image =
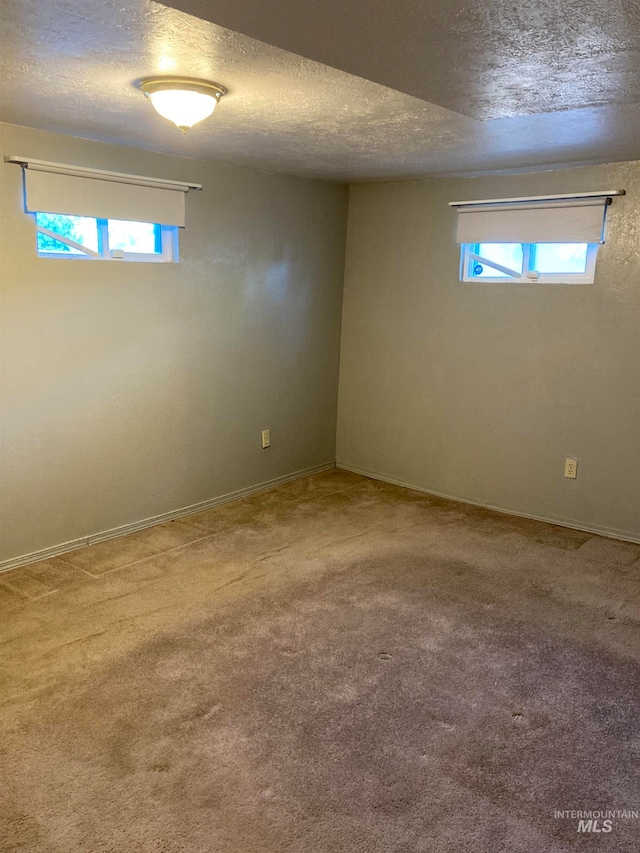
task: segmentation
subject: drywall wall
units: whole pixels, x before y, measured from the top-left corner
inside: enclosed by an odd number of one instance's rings
[[[336,410],[347,193],[342,186],[257,172],[193,159],[154,154],[0,124],[1,153],[202,183],[204,191],[187,194],[187,227],[180,235],[180,264],[158,264],[38,259],[33,217],[23,213],[21,168],[0,162],[1,222],[1,483],[0,561],[188,506],[334,460]],[[261,450],[261,429],[270,427],[272,448]]]
[[[640,537],[640,163],[628,163],[532,174],[359,186],[351,188],[343,320],[338,422],[337,464],[456,498],[634,538]],[[447,206],[453,200],[518,196],[619,188],[628,190],[609,210],[605,245],[600,249],[594,285],[465,284],[459,283],[459,250],[455,242],[456,213]],[[577,480],[563,478],[565,456],[578,458]]]

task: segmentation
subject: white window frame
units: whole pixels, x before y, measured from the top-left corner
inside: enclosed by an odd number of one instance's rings
[[[523,253],[523,267],[522,274],[482,257],[477,254],[476,248],[479,244],[461,244],[460,281],[467,283],[494,284],[509,284],[513,283],[534,284],[592,284],[595,279],[595,270],[599,244],[592,243],[588,244],[585,273],[538,273],[532,265],[535,257],[535,246],[544,244],[528,243],[522,243]],[[477,261],[485,266],[501,271],[510,277],[474,276],[471,272],[472,266]]]
[[[37,223],[37,216],[34,212],[33,216],[36,227],[36,234],[41,233],[77,250],[83,254],[74,254],[62,252],[42,252],[37,249],[37,238],[36,242],[36,251],[39,258],[71,260],[96,260],[153,263],[165,263],[178,262],[178,227],[153,223],[160,228],[161,244],[161,252],[149,253],[125,252],[121,250],[109,250],[108,224],[109,220],[92,217],[96,222],[99,251],[96,251]]]

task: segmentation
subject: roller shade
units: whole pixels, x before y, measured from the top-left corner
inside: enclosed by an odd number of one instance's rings
[[[470,204],[454,203],[458,210],[457,242],[463,244],[498,242],[535,243],[603,243],[606,211],[611,200],[609,196],[564,200],[519,200],[506,202]]]
[[[24,161],[12,156],[6,160],[23,165],[26,212],[42,212],[110,219],[150,222],[181,227],[185,227],[185,194],[190,189],[201,189],[200,185],[81,168],[38,161]]]

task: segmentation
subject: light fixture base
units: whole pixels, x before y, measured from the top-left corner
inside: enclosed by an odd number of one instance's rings
[[[190,91],[213,96],[219,101],[221,97],[227,93],[227,89],[219,84],[203,79],[174,76],[166,76],[162,77],[151,77],[142,79],[137,85],[147,97],[156,92],[176,89],[182,91]]]

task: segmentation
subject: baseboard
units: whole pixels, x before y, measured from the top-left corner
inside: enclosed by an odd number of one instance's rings
[[[193,514],[261,492],[282,484],[335,468],[335,461],[297,471],[279,477],[183,508],[171,511],[152,517],[73,540],[54,546],[0,562],[0,573],[6,571],[66,553],[93,544],[135,532],[169,521]]]
[[[597,525],[591,525],[568,519],[559,519],[521,512],[490,504],[483,503],[428,489],[384,475],[345,464],[338,461],[335,466],[339,469],[344,470],[370,478],[460,503],[481,507],[505,514],[544,522],[564,527],[633,543],[640,543],[640,534],[620,530]]]

